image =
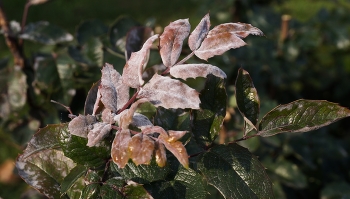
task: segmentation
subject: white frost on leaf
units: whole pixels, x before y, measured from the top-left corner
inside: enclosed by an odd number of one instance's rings
[[[163,63],[166,67],[170,67],[174,65],[178,59],[182,50],[183,41],[188,37],[190,30],[191,27],[188,19],[180,19],[170,23],[169,25],[164,28],[164,32],[163,33],[160,37],[160,44],[159,42],[160,49],[160,53]]]
[[[110,132],[112,128],[111,124],[99,122],[100,123],[96,123],[93,125],[93,129],[90,130],[88,134],[88,141],[87,146],[91,147],[94,146],[95,146],[101,142]]]
[[[147,98],[151,103],[157,107],[161,106],[165,108],[175,108],[173,109],[180,108],[184,109],[186,108],[197,109],[201,108],[199,106],[200,103],[199,94],[196,90],[191,88],[178,80],[172,79],[170,77],[166,77],[156,74],[155,74],[150,81],[141,88],[137,98]]]
[[[210,27],[210,18],[209,14],[206,14],[201,20],[200,22],[190,35],[188,40],[188,44],[191,50],[194,51],[199,48],[202,42],[207,35],[209,31]]]
[[[250,34],[262,36],[263,32],[257,28],[249,24],[239,23],[227,23],[216,26],[212,29],[202,43],[200,47],[194,52],[197,57],[201,59],[206,60],[216,55],[220,55],[232,48],[238,48],[243,46],[247,44],[243,40],[241,40]]]
[[[115,112],[120,109],[128,102],[129,98],[129,87],[125,84],[123,82],[120,74],[115,70],[113,66],[107,63],[104,66],[101,71],[102,72],[101,83],[100,87],[98,89],[101,95],[101,100],[105,107]]]
[[[93,125],[96,121],[96,117],[91,115],[83,116],[85,115],[79,115],[79,116],[74,118],[73,120],[69,122],[68,127],[70,133],[72,134],[80,137],[87,138],[88,133],[91,128],[92,130]]]
[[[122,78],[123,83],[133,88],[137,88],[142,85],[143,85],[144,82],[142,78],[143,71],[146,66],[147,65],[150,51],[150,49],[152,46],[153,42],[157,39],[158,39],[158,35],[156,34],[151,37],[146,41],[141,49],[141,50],[132,53],[130,59],[129,59],[124,67],[123,71]]]
[[[180,64],[182,65],[177,65],[173,66],[170,70],[170,74],[174,77],[176,78],[180,78],[186,80],[187,78],[206,77],[208,76],[206,75],[212,74],[223,79],[227,78],[226,74],[219,68],[215,66],[208,64]]]

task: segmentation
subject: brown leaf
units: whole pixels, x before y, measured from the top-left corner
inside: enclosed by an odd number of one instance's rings
[[[168,140],[169,142],[173,142],[178,140],[182,138],[188,131],[179,131],[169,130],[168,133],[169,135]]]
[[[170,74],[174,77],[176,78],[180,78],[186,80],[187,78],[206,77],[208,76],[206,75],[212,74],[223,79],[227,78],[226,74],[219,68],[215,66],[208,64],[180,64],[182,65],[177,65],[173,66],[170,70]]]
[[[117,132],[112,144],[111,155],[113,162],[118,165],[119,168],[124,168],[126,164],[127,164],[130,157],[130,154],[128,149],[131,138],[130,131],[127,129],[122,129]]]
[[[112,65],[106,63],[104,67],[102,68],[101,73],[102,71],[101,83],[99,89],[99,91],[101,95],[101,100],[105,107],[109,109],[113,112],[116,112],[121,108],[128,102],[129,98],[129,87],[125,84],[123,82],[120,74],[114,69]]]
[[[186,39],[189,34],[190,30],[190,25],[188,19],[180,19],[170,23],[169,25],[165,27],[163,34],[160,37],[160,54],[164,65],[168,67],[172,66],[175,64],[179,57],[182,50],[182,47],[184,39]]]
[[[91,128],[92,128],[92,124],[96,122],[96,117],[94,116],[89,115],[85,116],[83,115],[79,115],[79,116],[74,118],[73,120],[69,122],[68,127],[69,130],[71,134],[75,135],[80,137],[87,138],[88,133]]]
[[[151,47],[153,43],[158,37],[158,35],[153,35],[155,36],[150,37],[144,44],[141,50],[132,53],[130,59],[129,59],[124,67],[123,71],[122,80],[123,78],[123,83],[133,88],[137,88],[144,83],[142,76],[143,71],[147,64]]]
[[[102,141],[110,132],[112,128],[111,124],[107,123],[106,123],[98,122],[100,123],[95,123],[92,130],[90,130],[87,137],[88,137],[88,141],[87,146],[92,147],[96,145]]]
[[[199,106],[200,103],[199,94],[196,90],[191,88],[178,80],[172,79],[169,77],[164,77],[160,75],[155,74],[148,83],[143,86],[138,94],[138,98],[147,98],[153,105],[157,106],[161,106],[165,108],[180,108],[184,109],[186,108],[197,109],[201,108]]]
[[[157,163],[159,167],[164,167],[166,164],[166,159],[167,161],[166,154],[166,153],[164,145],[158,142],[156,142],[155,145],[155,155],[156,163]]]
[[[164,138],[159,137],[159,142],[163,144],[178,160],[185,168],[189,168],[189,164],[188,155],[186,150],[182,143],[179,141],[171,142],[167,142],[169,141],[162,139]]]
[[[148,127],[142,130],[142,133],[145,134],[159,133],[162,137],[167,139],[169,135],[168,134],[162,127],[158,126],[150,126],[152,127]]]
[[[222,33],[226,33],[228,32],[233,33],[242,39],[246,37],[250,34],[259,36],[263,36],[264,35],[262,31],[259,29],[255,27],[250,24],[248,24],[237,22],[239,23],[229,23],[221,24],[212,29],[209,33],[208,36],[215,36]]]
[[[129,141],[129,146],[130,156],[133,161],[136,165],[143,164],[149,164],[152,158],[153,153],[154,149],[154,141],[146,135],[143,135],[143,133],[138,133],[132,137],[130,143]]]
[[[193,31],[189,37],[188,42],[188,44],[191,50],[193,51],[197,50],[200,46],[202,42],[207,35],[209,31],[210,27],[210,18],[209,13],[205,15],[197,26]]]
[[[195,55],[201,59],[206,60],[216,55],[220,55],[232,48],[238,48],[247,44],[241,39],[244,38],[250,34],[255,35],[259,35],[259,36],[263,35],[263,32],[257,28],[254,27],[249,24],[239,23],[227,23],[223,24],[217,26],[210,31],[207,36],[202,43],[199,49],[195,51]]]

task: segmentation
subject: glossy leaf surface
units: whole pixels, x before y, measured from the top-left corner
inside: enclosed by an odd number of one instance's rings
[[[200,155],[198,159],[198,168],[208,183],[215,187],[223,196],[225,198],[243,198],[241,199],[250,198],[273,198],[272,185],[266,173],[264,168],[255,156],[250,153],[247,149],[236,144],[232,144],[227,146],[223,145],[219,145],[212,148],[207,152]]]
[[[216,137],[219,133],[224,118],[226,114],[226,106],[227,96],[225,88],[225,84],[223,79],[216,77],[210,74],[207,78],[205,86],[201,93],[200,97],[201,101],[201,109],[193,111],[193,127],[192,131],[198,144],[201,146],[209,146],[214,141]]]
[[[258,121],[260,109],[260,102],[257,91],[253,84],[253,82],[248,72],[241,68],[242,69],[239,69],[235,87],[236,87],[235,93],[236,95],[237,107],[238,105],[239,110],[247,123],[254,128],[256,125]]]
[[[315,130],[322,127],[330,124],[340,119],[350,116],[350,110],[346,108],[342,107],[337,104],[326,101],[318,100],[307,100],[301,99],[284,105],[280,105],[275,108],[265,115],[262,119],[259,125],[259,135],[265,137],[271,136],[279,133],[286,132],[305,132]]]
[[[152,183],[144,185],[148,192],[155,198],[162,198],[183,199],[201,199],[207,197],[207,191],[205,190],[205,186],[201,176],[198,173],[191,169],[187,169],[180,167],[177,172],[173,180],[167,181],[159,181]]]
[[[98,20],[90,20],[82,22],[79,26],[78,26],[76,34],[76,37],[80,45],[82,45],[92,39],[97,38],[102,35],[107,34],[108,30],[108,28],[105,24]]]
[[[27,183],[44,194],[48,197],[53,198],[59,198],[61,194],[60,191],[60,184],[71,170],[75,167],[75,163],[70,159],[64,155],[62,151],[58,150],[59,146],[57,139],[61,125],[51,125],[39,130],[33,137],[29,143],[23,154],[18,157],[16,164],[19,174]]]
[[[86,146],[88,141],[86,138],[77,137],[77,136],[70,134],[66,123],[60,127],[59,142],[61,147],[65,155],[70,158],[75,162],[81,165],[94,168],[104,165],[110,156],[110,147],[106,143],[102,143],[97,147],[90,147]]]
[[[131,161],[129,161],[127,165],[123,168],[118,167],[118,165],[114,163],[111,163],[111,167],[115,170],[123,177],[126,179],[129,179],[134,181],[138,183],[148,183],[164,179],[168,174],[170,171],[168,166],[163,167],[159,167],[155,161],[154,157],[149,165],[142,164],[140,165],[136,165]]]

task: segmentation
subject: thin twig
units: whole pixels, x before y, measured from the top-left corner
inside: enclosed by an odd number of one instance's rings
[[[135,92],[134,94],[129,100],[121,109],[117,111],[117,114],[119,114],[123,111],[131,104],[135,101],[137,96],[139,92],[140,91]]]
[[[63,107],[72,115],[73,115],[72,111],[71,111],[70,107],[66,106],[61,103],[58,102],[54,100],[51,100],[51,102],[62,106]]]
[[[228,143],[229,144],[237,143],[237,142],[249,139],[254,137],[259,136],[259,134],[255,134],[250,136],[245,136],[241,138]]]
[[[27,18],[29,7],[31,6],[31,2],[29,0],[25,5],[22,18],[21,27],[20,33],[23,33]],[[22,45],[23,41],[22,39],[19,39],[19,44]]]

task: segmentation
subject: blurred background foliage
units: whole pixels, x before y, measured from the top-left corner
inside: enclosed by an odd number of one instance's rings
[[[243,120],[237,111],[234,96],[234,84],[238,68],[242,67],[249,72],[258,91],[261,102],[261,116],[277,105],[300,99],[321,99],[339,103],[343,106],[350,107],[350,0],[344,0],[208,0],[138,1],[134,0],[124,1],[102,0],[98,1],[68,0],[54,0],[29,7],[26,26],[21,34],[20,25],[25,5],[25,0],[0,1],[1,7],[6,15],[14,37],[23,41],[23,52],[26,62],[21,66],[15,66],[13,55],[6,44],[3,33],[0,40],[0,198],[41,198],[16,175],[14,167],[15,159],[38,128],[43,127],[48,124],[68,121],[67,112],[64,108],[49,101],[54,100],[70,107],[75,114],[83,113],[84,101],[90,88],[100,77],[100,68],[104,62],[112,63],[120,73],[125,63],[123,39],[131,27],[143,25],[153,28],[156,33],[161,33],[163,27],[176,19],[189,18],[193,28],[209,10],[213,27],[219,23],[238,22],[250,23],[263,31],[267,37],[248,37],[246,41],[248,45],[208,60],[214,65],[221,67],[228,74],[227,89],[229,100],[226,119],[218,142],[223,143],[242,137]],[[240,143],[259,157],[273,181],[276,198],[343,198],[350,197],[350,125],[347,118],[326,128],[303,134],[283,134],[267,138],[254,138]],[[150,66],[160,63],[160,59],[156,52],[151,57]]]

